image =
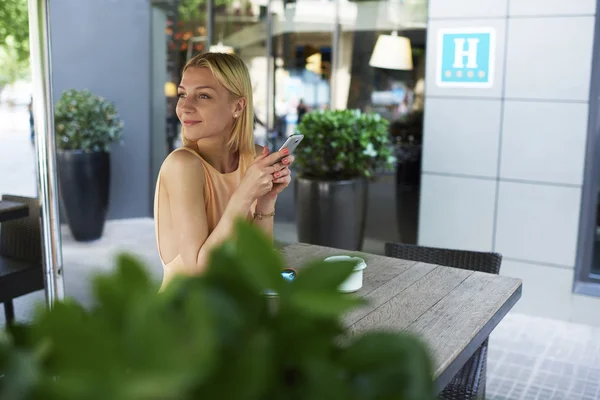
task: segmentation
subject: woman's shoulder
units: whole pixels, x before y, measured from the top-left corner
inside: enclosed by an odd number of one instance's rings
[[[197,176],[204,177],[204,166],[200,156],[196,154],[193,150],[185,147],[181,147],[170,153],[163,162],[160,172],[161,178],[177,177],[181,178],[185,176]]]

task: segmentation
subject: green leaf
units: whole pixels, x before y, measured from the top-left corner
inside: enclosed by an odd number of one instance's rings
[[[295,290],[325,290],[323,289],[335,290],[352,274],[357,263],[356,261],[337,261],[333,262],[319,261],[314,261],[303,267],[299,272],[297,277],[291,286]]]
[[[328,291],[313,291],[306,290],[302,291],[296,291],[291,294],[288,302],[300,312],[319,317],[336,317],[352,309],[365,304],[363,299],[350,295]]]
[[[133,314],[129,324],[123,331],[123,347],[126,358],[136,380],[131,379],[127,387],[127,393],[134,398],[164,398],[179,392],[184,393],[194,385],[208,379],[218,358],[217,349],[217,333],[213,314],[204,292],[200,290],[188,294],[187,301],[177,309],[163,305],[141,304],[138,312]]]
[[[94,287],[95,303],[87,309],[70,300],[56,302],[52,309],[40,311],[29,324],[13,326],[0,337],[0,396],[0,400],[80,400],[191,400],[201,398],[253,400],[327,400],[432,399],[432,370],[426,347],[409,336],[390,333],[373,333],[357,339],[344,335],[342,316],[346,311],[363,303],[362,299],[338,292],[338,286],[353,269],[353,262],[316,263],[300,269],[297,281],[284,285],[280,298],[270,303],[257,287],[270,284],[275,275],[280,276],[273,266],[278,260],[259,233],[240,223],[236,228],[235,241],[228,241],[211,253],[205,274],[193,277],[179,276],[159,295],[145,268],[131,256],[119,256],[117,269],[97,279]],[[256,277],[248,278],[257,269]]]
[[[105,319],[89,314],[79,305],[71,301],[56,303],[51,311],[42,315],[32,327],[32,335],[38,343],[46,342],[49,347],[49,352],[46,358],[46,368],[56,374],[68,373],[76,371],[98,377],[106,376],[123,368],[121,364],[117,362],[119,353],[118,341],[110,327],[110,323]]]
[[[271,342],[272,338],[267,330],[260,329],[246,338],[239,338],[237,350],[231,354],[220,373],[202,392],[198,393],[198,398],[214,398],[211,393],[218,394],[218,398],[257,400],[265,398],[274,379],[275,367]]]
[[[371,332],[359,337],[342,353],[340,361],[353,377],[354,391],[360,398],[372,398],[377,399],[384,398],[408,400],[426,400],[434,398],[433,368],[428,355],[428,350],[421,341],[409,335],[387,332]]]
[[[93,282],[93,293],[94,293],[101,311],[106,313],[106,317],[110,320],[112,324],[122,324],[127,322],[128,314],[132,305],[139,301],[139,298],[155,296],[158,291],[158,287],[153,283],[139,260],[132,256],[127,254],[120,254],[117,259],[117,266],[116,271],[113,275],[101,276],[97,276]]]
[[[303,374],[305,377],[305,387],[303,391],[303,398],[314,400],[344,400],[351,399],[352,397],[344,375],[343,369],[332,359],[321,357],[311,357],[306,360],[303,365]]]
[[[272,244],[263,233],[258,228],[243,220],[238,220],[236,224],[236,248],[239,255],[240,264],[247,280],[253,285],[257,292],[262,293],[268,290],[281,291],[285,283],[281,275],[283,267],[283,260],[281,256],[275,249]]]
[[[230,313],[232,323],[241,317],[240,313],[247,317],[246,322],[260,318],[266,311],[266,299],[261,290],[257,288],[256,281],[248,278],[249,269],[233,244],[227,243],[211,252],[210,265],[204,275],[206,277],[211,300],[219,303],[215,305]]]
[[[4,375],[0,380],[0,400],[24,400],[28,398],[40,378],[41,368],[36,357],[31,351],[24,350],[11,349],[8,343],[0,343],[0,372]]]

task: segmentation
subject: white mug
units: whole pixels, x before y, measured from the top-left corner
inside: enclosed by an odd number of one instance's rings
[[[346,255],[339,255],[337,256],[330,256],[325,259],[326,262],[343,261],[355,261],[356,265],[352,274],[339,286],[339,290],[345,293],[349,293],[358,291],[362,287],[363,281],[363,271],[367,266],[365,260],[359,257],[353,257]]]

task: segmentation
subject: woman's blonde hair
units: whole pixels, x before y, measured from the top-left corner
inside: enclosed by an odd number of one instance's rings
[[[213,75],[219,83],[229,91],[231,95],[237,98],[245,98],[246,102],[245,107],[240,116],[234,120],[234,124],[229,142],[230,149],[234,152],[238,151],[243,154],[255,154],[255,147],[253,134],[254,128],[254,116],[253,99],[251,81],[247,67],[241,58],[235,55],[223,53],[212,53],[208,52],[197,55],[188,61],[181,72],[185,72],[189,68],[194,67],[210,69]],[[184,132],[184,128],[181,129],[182,141],[184,146],[194,145],[194,142],[186,138]]]

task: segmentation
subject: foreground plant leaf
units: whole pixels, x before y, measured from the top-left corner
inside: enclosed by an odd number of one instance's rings
[[[428,400],[432,398],[433,378],[426,348],[416,338],[394,333],[374,333],[356,338],[344,336],[342,314],[365,302],[356,296],[339,293],[338,286],[353,272],[353,262],[326,263],[315,262],[301,268],[295,281],[288,283],[281,278],[282,259],[256,227],[240,221],[236,226],[235,239],[212,251],[206,273],[196,277],[176,277],[160,295],[157,285],[136,258],[126,255],[119,256],[114,272],[98,277],[94,283],[94,304],[88,310],[70,300],[56,303],[52,310],[42,310],[30,324],[14,326],[0,337],[0,400],[195,400],[199,399],[242,400]],[[263,293],[265,288],[279,288],[280,297],[268,299]]]

